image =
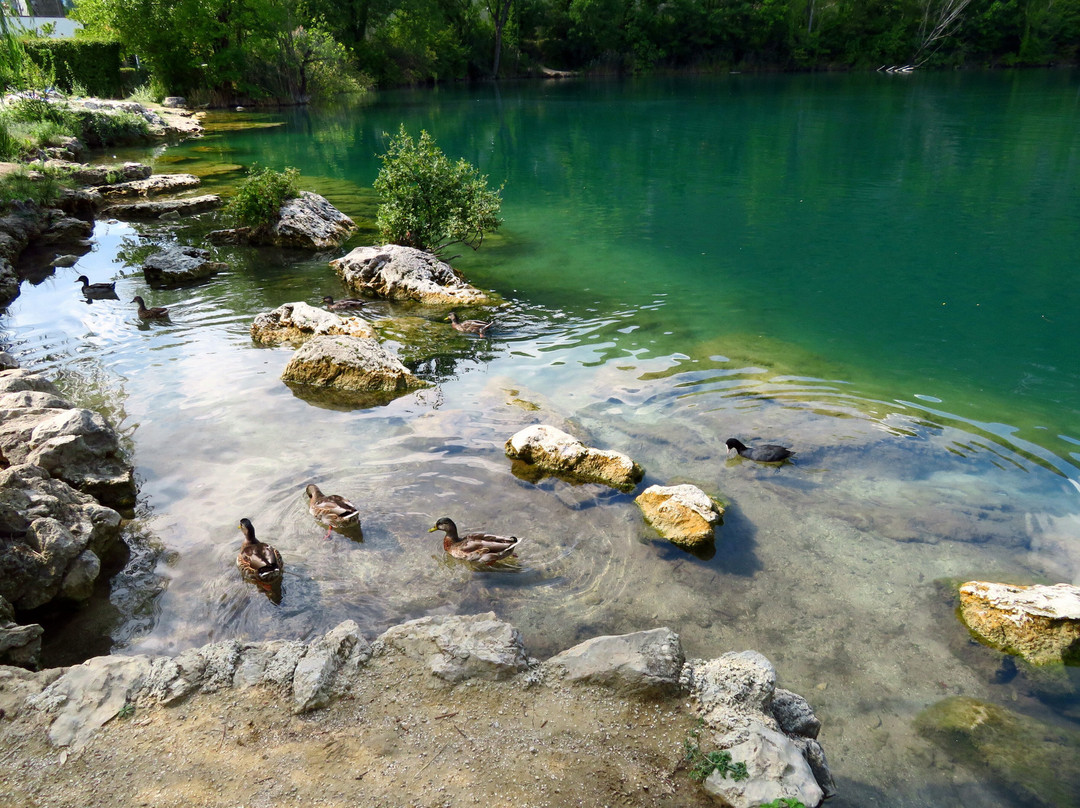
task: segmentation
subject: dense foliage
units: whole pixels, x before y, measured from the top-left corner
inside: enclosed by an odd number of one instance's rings
[[[121,44],[114,39],[85,36],[76,38],[46,38],[42,37],[24,38],[21,43],[26,55],[42,72],[51,72],[56,87],[64,92],[69,93],[77,89],[82,94],[106,98],[119,97],[133,89],[123,83],[127,75],[121,71]]]
[[[224,208],[223,215],[238,226],[249,227],[259,227],[273,224],[279,217],[280,209],[285,202],[300,195],[297,184],[300,172],[294,168],[287,168],[283,171],[277,171],[273,169],[253,167]]]
[[[485,235],[497,229],[501,223],[498,214],[501,204],[500,191],[488,189],[486,176],[480,175],[475,167],[463,159],[453,162],[441,151],[427,132],[423,131],[415,142],[402,126],[381,158],[383,165],[375,181],[375,189],[381,198],[376,219],[380,234],[385,241],[438,253],[452,244],[464,243],[477,250]]]
[[[303,0],[77,0],[75,15],[91,34],[120,41],[124,54],[150,70],[158,94],[184,94],[197,103],[320,98],[362,86],[367,78],[382,85],[535,73],[543,68],[627,72],[663,69],[763,69],[876,68],[887,65],[958,66],[1042,65],[1076,61],[1080,47],[1080,0]]]

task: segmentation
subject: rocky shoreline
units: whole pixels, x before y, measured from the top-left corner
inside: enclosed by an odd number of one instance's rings
[[[836,790],[817,736],[821,725],[806,700],[777,686],[773,664],[756,652],[729,653],[712,660],[685,660],[678,635],[667,628],[588,640],[543,662],[529,658],[516,629],[491,614],[426,617],[395,626],[369,643],[351,620],[310,641],[220,642],[170,657],[102,656],[73,667],[36,673],[0,667],[0,737],[11,753],[0,760],[1,797],[28,804],[99,803],[86,776],[118,783],[146,764],[199,770],[198,781],[250,804],[309,805],[326,797],[333,804],[462,804],[475,801],[508,804],[509,792],[523,792],[513,805],[608,804],[615,799],[635,804],[755,806],[783,797],[814,807]],[[191,797],[188,776],[151,779],[128,797],[107,795],[121,804],[173,805]],[[707,754],[728,749],[734,771],[745,765],[745,778],[722,767],[701,766]],[[298,782],[292,769],[298,756],[330,777],[310,773]],[[168,750],[155,750],[151,738],[169,739]],[[212,716],[213,734],[202,731],[203,719]]]

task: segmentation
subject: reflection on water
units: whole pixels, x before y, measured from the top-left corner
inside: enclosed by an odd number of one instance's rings
[[[977,577],[1018,583],[1080,581],[1080,476],[1074,454],[1047,449],[1076,435],[1036,443],[1001,419],[976,421],[967,407],[949,407],[959,387],[930,379],[909,393],[854,384],[842,363],[759,329],[716,331],[679,343],[683,319],[662,292],[635,304],[589,306],[585,292],[565,306],[516,298],[510,288],[492,340],[463,339],[436,312],[378,302],[361,312],[432,386],[368,409],[301,398],[279,380],[293,349],[256,347],[247,331],[255,315],[286,302],[348,296],[325,262],[328,258],[277,251],[220,250],[230,267],[209,283],[188,289],[150,291],[137,270],[134,245],[147,240],[126,224],[100,222],[91,252],[35,285],[26,284],[5,318],[6,340],[24,364],[51,372],[78,401],[104,410],[128,441],[141,485],[138,518],[127,528],[164,552],[139,554],[114,587],[111,633],[121,653],[170,653],[220,639],[308,638],[352,618],[369,638],[398,621],[422,615],[492,610],[521,629],[530,652],[542,658],[588,637],[668,625],[678,631],[692,657],[755,648],[774,660],[781,684],[807,696],[826,724],[821,738],[842,788],[836,805],[1021,805],[979,776],[938,760],[912,727],[915,714],[946,696],[961,695],[997,702],[1050,722],[1080,722],[1075,671],[1065,671],[1052,687],[1024,667],[1002,670],[1003,655],[972,643],[952,612],[952,583]],[[644,524],[631,496],[600,486],[522,475],[504,455],[503,443],[520,428],[541,420],[572,432],[596,446],[626,451],[647,469],[644,484],[692,482],[728,506],[713,552],[693,556],[660,539]],[[482,531],[525,538],[513,567],[478,568],[449,559],[429,527],[442,515],[454,519],[463,532]],[[241,516],[282,553],[287,571],[279,592],[267,593],[244,581],[235,568]],[[325,531],[309,514],[303,489],[312,482],[347,497],[362,509],[363,539]],[[798,451],[794,463],[774,468],[728,458],[729,438],[785,444]],[[73,279],[116,280],[119,301],[84,301]],[[142,324],[129,302],[137,293],[170,310],[170,322]],[[199,226],[187,222],[153,232],[156,241],[189,237]],[[150,599],[144,582],[152,572],[160,583]],[[214,159],[232,159],[209,139]]]

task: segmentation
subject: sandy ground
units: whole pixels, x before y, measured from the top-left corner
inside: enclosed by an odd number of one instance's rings
[[[468,682],[451,688],[424,671],[403,667],[400,658],[372,659],[364,682],[347,698],[303,717],[292,715],[278,695],[264,689],[198,694],[177,706],[147,708],[109,722],[85,749],[65,753],[47,744],[47,716],[21,708],[22,696],[9,688],[0,695],[0,808],[121,806],[369,806],[705,806],[714,804],[699,784],[690,779],[683,763],[684,745],[698,721],[679,700],[653,701],[621,698],[604,689],[556,684],[525,686],[520,682]]]

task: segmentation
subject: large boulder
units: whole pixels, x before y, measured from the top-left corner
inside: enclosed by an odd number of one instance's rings
[[[89,598],[100,571],[100,559],[112,553],[120,541],[121,516],[116,510],[102,506],[91,497],[76,490],[34,465],[24,464],[0,470],[0,526],[5,534],[0,544],[0,595],[21,610],[37,608],[59,597],[81,602]]]
[[[684,657],[679,636],[668,627],[622,635],[595,637],[558,654],[547,661],[544,666],[556,670],[569,682],[588,682],[606,685],[622,693],[657,695],[669,694],[678,690]]]
[[[629,457],[619,452],[588,447],[583,442],[556,428],[548,425],[539,424],[525,428],[514,435],[505,443],[505,453],[509,457],[535,467],[543,472],[585,481],[602,483],[624,491],[632,490],[644,475],[643,468]]]
[[[359,626],[349,619],[309,645],[305,653],[295,666],[292,680],[293,700],[293,711],[299,714],[327,705],[335,693],[345,691],[354,681],[360,667],[368,661],[372,654],[371,647],[359,632]]]
[[[725,509],[694,485],[683,484],[674,486],[652,485],[636,497],[635,501],[641,510],[646,521],[656,529],[659,534],[673,543],[685,548],[693,548],[714,541],[715,527],[721,520]]]
[[[732,760],[745,766],[748,777],[737,780],[726,771],[716,770],[704,782],[704,789],[729,808],[755,808],[784,799],[794,800],[805,806],[819,806],[826,794],[817,781],[813,771],[798,745],[782,733],[763,725],[755,723],[749,727],[746,740],[726,748]]]
[[[191,246],[173,245],[146,258],[142,267],[146,280],[151,287],[162,288],[182,286],[200,282],[227,268],[228,264],[211,260],[210,254],[207,250]]]
[[[469,284],[447,264],[428,252],[398,245],[357,247],[345,256],[330,262],[343,281],[356,291],[392,300],[415,301],[428,305],[451,306],[485,305],[491,302],[490,298],[478,289]]]
[[[493,612],[464,616],[431,616],[417,619],[389,629],[375,642],[375,654],[395,653],[422,663],[433,675],[447,682],[454,683],[473,678],[497,680],[505,679],[527,669],[528,665],[520,633],[512,625],[498,620]]]
[[[14,622],[14,608],[4,597],[0,596],[0,664],[35,669],[41,665],[41,638],[44,629],[38,624],[20,625]]]
[[[1080,587],[1069,584],[1022,586],[971,580],[960,587],[960,614],[970,630],[985,642],[1010,653],[1018,654],[1034,664],[1042,664],[1080,661]]]
[[[250,329],[252,340],[264,344],[300,344],[316,336],[349,336],[375,340],[375,332],[372,326],[359,317],[343,317],[335,313],[318,308],[304,302],[286,303],[272,311],[257,315]]]
[[[429,384],[416,377],[393,355],[372,339],[349,336],[315,336],[298,349],[284,370],[281,378],[288,383],[313,388],[328,388],[355,393],[372,393],[397,394]]]
[[[207,236],[213,243],[265,245],[319,250],[337,248],[355,231],[356,226],[352,219],[336,208],[322,196],[308,191],[301,191],[298,197],[285,201],[275,222],[268,226],[239,228],[214,231]]]
[[[130,507],[134,502],[135,489],[132,468],[123,457],[118,435],[99,413],[76,407],[61,398],[54,385],[43,377],[21,368],[0,371],[0,460],[7,465],[30,463],[40,467],[50,474],[114,507]],[[34,392],[45,394],[13,396],[9,394]]]

